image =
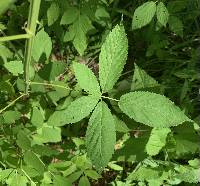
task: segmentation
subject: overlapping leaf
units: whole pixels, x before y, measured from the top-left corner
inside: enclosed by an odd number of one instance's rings
[[[97,170],[102,170],[108,163],[111,158],[113,153],[114,153],[114,146],[116,141],[115,126],[112,114],[107,106],[104,102],[100,102],[96,107],[89,121],[89,122],[86,134],[86,143],[88,156],[96,167]]]
[[[158,128],[153,128],[151,132],[151,134],[149,139],[146,145],[146,150],[148,155],[149,154],[151,156],[157,155],[161,149],[165,146],[166,142],[167,135],[169,134],[171,130],[168,128],[156,129]]]
[[[134,72],[133,81],[131,85],[131,90],[134,90],[146,88],[150,88],[159,86],[158,82],[153,78],[147,74],[144,70],[140,68],[135,64],[135,68]]]
[[[51,53],[52,48],[52,44],[51,39],[47,33],[42,29],[42,30],[37,33],[34,39],[33,48],[33,52],[32,56],[37,63],[42,55],[43,54],[45,54],[47,59],[48,59]]]

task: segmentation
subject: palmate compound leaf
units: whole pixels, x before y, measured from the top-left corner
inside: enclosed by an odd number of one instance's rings
[[[150,2],[147,2],[138,7],[135,11],[133,16],[132,25],[132,29],[138,29],[143,27],[150,23],[154,16],[156,12],[156,3],[152,1],[148,1]]]
[[[112,89],[114,85],[117,81],[120,76],[124,66],[127,58],[128,46],[128,42],[125,31],[123,26],[116,25],[114,29],[110,32],[101,48],[101,52],[99,58],[99,75],[100,83],[102,90],[102,92],[107,92]]]
[[[78,83],[80,87],[90,94],[96,95],[100,95],[101,94],[99,84],[97,80],[97,79],[94,74],[86,65],[78,63],[74,63],[73,66]]]
[[[113,153],[114,153],[114,148],[116,140],[115,124],[114,121],[113,117],[109,109],[105,103],[103,102],[99,102],[90,118],[86,134],[86,142],[87,152],[88,156],[98,171],[101,171],[108,163],[111,158]]]
[[[60,111],[55,111],[50,117],[48,121],[48,125],[53,126],[62,126],[66,124],[75,123],[81,120],[89,115],[97,104],[99,100],[100,97],[93,96],[88,95],[90,96],[84,96],[75,100],[76,101],[71,102],[69,106],[65,109]]]
[[[119,104],[120,109],[131,118],[138,122],[142,123],[149,126],[154,127],[160,128],[167,127],[176,126],[183,123],[187,121],[192,122],[178,107],[174,105],[174,103],[164,96],[155,93],[140,91],[136,91],[138,92],[134,92],[123,95],[120,99]]]
[[[171,130],[168,128],[163,128],[159,129],[157,128],[153,128],[151,132],[151,134],[148,141],[146,145],[146,150],[148,155],[149,154],[151,156],[157,155],[164,146],[165,146],[166,142],[167,135],[169,134]]]

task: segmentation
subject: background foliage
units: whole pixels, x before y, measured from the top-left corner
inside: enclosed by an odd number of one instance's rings
[[[198,96],[199,76],[198,62],[199,58],[199,35],[200,31],[199,18],[199,11],[200,5],[198,0],[186,0],[150,1],[138,0],[134,1],[122,0],[42,0],[36,35],[34,41],[32,59],[30,67],[30,88],[29,97],[23,94],[25,88],[23,72],[25,41],[21,40],[5,42],[0,42],[0,177],[1,185],[17,186],[36,185],[47,186],[86,185],[114,185],[119,186],[138,185],[142,186],[195,185],[200,181],[199,156],[199,100]],[[29,8],[29,1],[19,0],[15,2],[10,0],[0,2],[0,36],[14,35],[25,33]]]

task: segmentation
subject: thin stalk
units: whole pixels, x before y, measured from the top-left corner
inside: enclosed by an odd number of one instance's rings
[[[105,96],[101,96],[101,98],[109,99],[110,100],[114,101],[119,102],[119,100],[114,98],[112,98]]]
[[[7,106],[0,110],[0,114],[8,108],[12,106],[14,104],[16,104],[14,103],[23,97],[27,95],[25,94],[23,94],[21,95],[14,100],[9,104]]]
[[[29,68],[32,57],[32,50],[34,38],[36,30],[37,23],[40,7],[41,0],[31,0],[30,3],[30,7],[28,21],[27,27],[26,31],[27,30],[29,34],[32,34],[32,37],[28,39],[27,38],[25,49],[25,54],[24,69],[25,87],[25,94],[28,94],[29,88]]]
[[[62,88],[68,90],[73,90],[71,88],[60,85],[52,84],[48,83],[34,82],[30,81],[29,84],[36,85],[41,85],[55,87]]]
[[[20,35],[6,36],[0,37],[0,42],[11,41],[12,40],[27,39],[31,38],[33,36],[30,34],[18,34]]]

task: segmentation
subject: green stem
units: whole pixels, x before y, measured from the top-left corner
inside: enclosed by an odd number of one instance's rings
[[[48,83],[34,82],[30,81],[29,84],[38,85],[50,86],[55,87],[62,88],[68,90],[73,90],[71,88],[60,85],[52,84]]]
[[[28,18],[27,30],[29,34],[32,34],[32,37],[27,40],[25,48],[25,56],[24,67],[25,89],[25,93],[28,94],[29,86],[29,68],[32,57],[32,50],[34,38],[36,30],[37,23],[40,7],[41,0],[31,0],[30,3],[29,17]]]
[[[5,107],[4,108],[0,110],[0,114],[8,108],[10,107],[17,101],[21,98],[25,96],[27,94],[22,94],[22,95],[18,97]]]
[[[30,84],[35,85],[40,85],[49,86],[61,88],[68,90],[73,90],[71,88],[60,85],[53,84],[47,83],[35,82],[29,81],[29,85],[32,85]],[[101,98],[103,98],[118,102],[119,102],[119,100],[114,98],[109,97],[101,95]]]
[[[31,38],[33,36],[30,34],[18,34],[20,35],[6,36],[0,37],[0,42],[11,41],[12,40],[27,39]]]

